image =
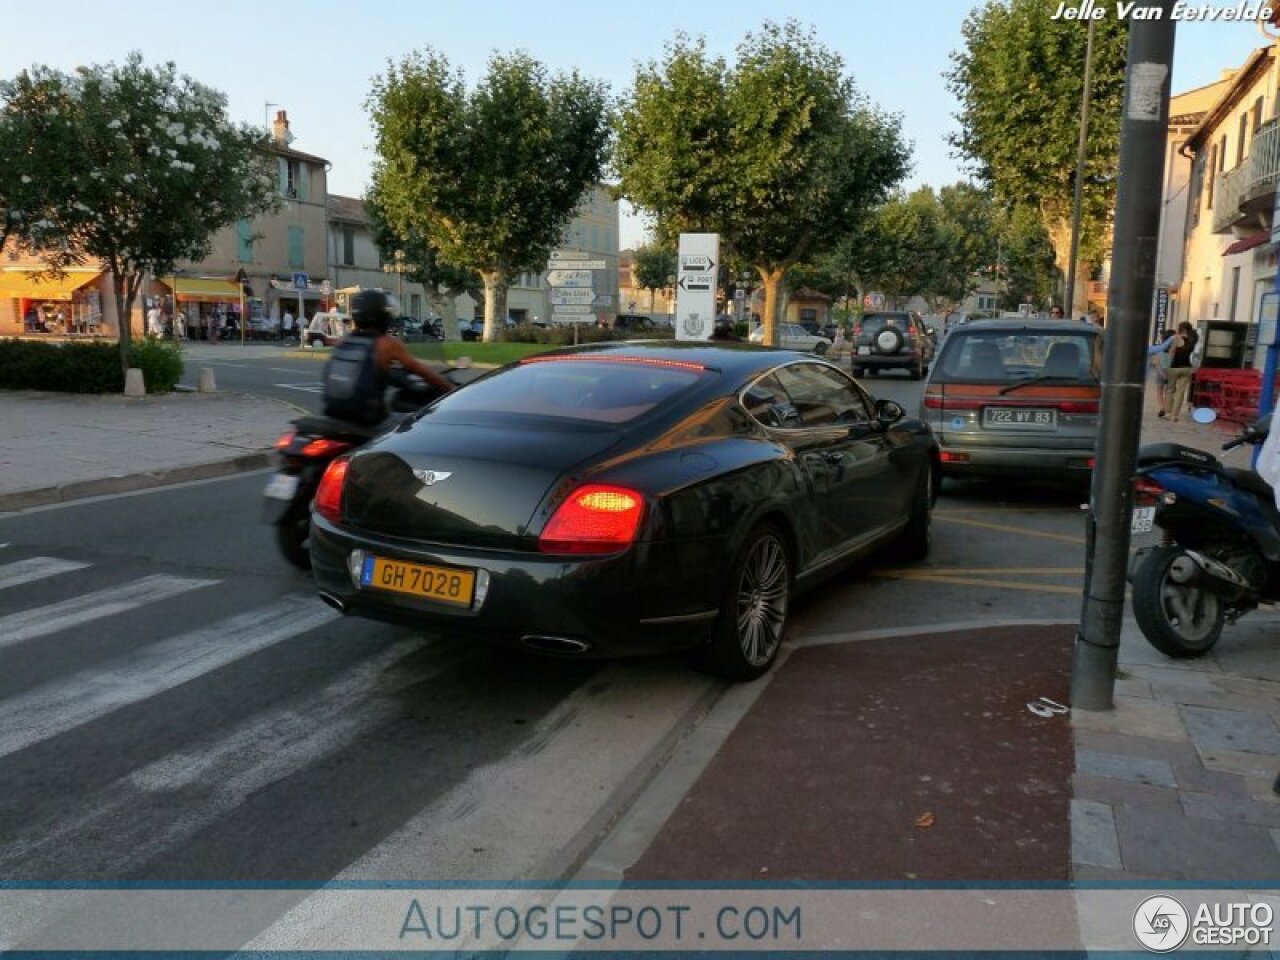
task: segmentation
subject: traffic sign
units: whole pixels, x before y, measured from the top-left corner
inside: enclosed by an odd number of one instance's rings
[[[299,290],[304,290],[308,289],[309,279],[308,274],[303,272],[296,272],[292,274],[292,282],[294,287]]]
[[[573,313],[566,313],[559,310],[552,311],[551,319],[553,323],[560,324],[568,324],[591,323],[595,322],[595,315],[592,313],[581,314]]]
[[[553,287],[550,292],[550,300],[553,305],[576,304],[591,304],[595,298],[595,291],[589,287]]]
[[[553,269],[547,274],[548,283],[553,287],[568,287],[591,288],[593,279],[592,271],[588,269]]]
[[[570,261],[587,259],[590,255],[587,251],[565,250],[553,250],[550,254],[550,261]]]
[[[682,233],[679,238],[678,253],[679,276],[677,283],[676,336],[678,340],[706,340],[713,334],[717,310],[715,290],[716,286],[716,265],[719,259],[719,235],[712,233]]]
[[[554,306],[553,313],[574,314],[584,314],[593,313],[593,307],[588,304],[558,304]]]

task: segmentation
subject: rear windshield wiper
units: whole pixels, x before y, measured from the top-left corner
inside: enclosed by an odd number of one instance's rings
[[[1024,387],[1045,381],[1052,380],[1074,379],[1076,378],[1060,375],[1039,375],[1018,381],[998,391],[998,394],[1002,396]]]

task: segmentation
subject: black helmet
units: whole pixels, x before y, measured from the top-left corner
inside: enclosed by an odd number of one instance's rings
[[[376,289],[365,289],[356,293],[351,302],[351,310],[354,324],[357,329],[373,330],[383,334],[387,331],[394,314],[392,299],[387,293]]]

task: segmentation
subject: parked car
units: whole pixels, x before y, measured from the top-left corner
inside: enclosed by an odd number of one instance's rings
[[[853,374],[858,377],[874,372],[892,369],[907,369],[914,380],[923,379],[934,356],[934,339],[927,334],[922,318],[916,312],[869,312],[853,325],[850,341]]]
[[[943,475],[1009,475],[1088,479],[1093,469],[1099,416],[1102,337],[1098,328],[1066,320],[973,321],[955,329],[945,342],[922,396],[921,418],[931,425],[940,446]]]
[[[779,347],[783,349],[806,351],[821,354],[830,348],[832,341],[826,337],[811,333],[798,324],[780,324],[779,329]],[[760,324],[749,336],[749,341],[753,343],[763,343],[764,327]]]
[[[331,465],[316,494],[310,547],[315,581],[325,601],[348,614],[490,638],[561,656],[640,654],[690,648],[706,667],[728,677],[747,680],[765,672],[778,654],[793,596],[871,550],[895,541],[908,559],[926,555],[935,487],[936,447],[927,427],[890,400],[875,401],[845,372],[822,359],[782,350],[744,350],[738,345],[614,342],[538,354],[494,372],[439,400],[417,417]]]

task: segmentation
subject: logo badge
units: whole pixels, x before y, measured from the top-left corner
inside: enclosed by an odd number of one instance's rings
[[[1186,909],[1178,900],[1166,895],[1157,895],[1146,899],[1138,906],[1133,918],[1134,933],[1139,942],[1152,953],[1167,953],[1176,950],[1184,943],[1189,933],[1190,917]]]
[[[425,486],[431,486],[450,477],[453,473],[447,472],[418,469],[414,469],[413,473]]]

